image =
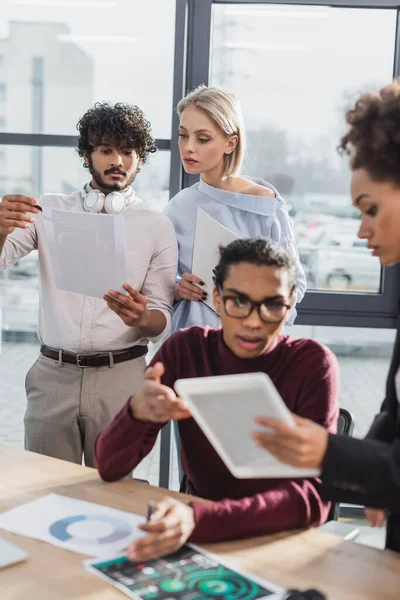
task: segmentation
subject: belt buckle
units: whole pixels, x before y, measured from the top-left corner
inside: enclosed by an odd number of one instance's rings
[[[78,367],[82,368],[86,368],[89,366],[87,365],[83,365],[80,363],[81,357],[80,353],[79,355],[78,353],[76,356],[76,363]]]

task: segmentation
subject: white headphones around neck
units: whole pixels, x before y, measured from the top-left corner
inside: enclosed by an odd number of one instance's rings
[[[134,198],[134,190],[130,187],[120,192],[118,191],[113,191],[106,195],[102,192],[100,190],[94,189],[87,183],[81,191],[81,196],[83,200],[83,204],[85,211],[93,213],[99,213],[104,209],[107,214],[121,214],[127,206],[133,202]]]

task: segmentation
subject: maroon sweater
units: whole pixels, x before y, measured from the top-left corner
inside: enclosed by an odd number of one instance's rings
[[[299,479],[236,479],[227,468],[194,420],[190,418],[179,422],[182,467],[186,474],[190,493],[216,502],[212,503],[193,502],[196,527],[190,539],[195,542],[216,541],[265,534],[287,529],[317,526],[325,521],[329,510],[329,504],[323,503],[319,493],[321,482],[319,478]],[[290,410],[303,417],[309,418],[335,432],[338,413],[338,366],[335,356],[325,347],[310,339],[295,339],[285,335],[279,336],[269,350],[257,359],[242,359],[233,354],[224,342],[221,329],[194,327],[177,332],[167,339],[150,364],[160,361],[166,366],[162,383],[173,388],[175,381],[182,378],[256,372],[264,372],[268,374]],[[133,470],[152,449],[159,431],[165,425],[131,419],[128,401],[110,424],[97,437],[95,451],[97,467],[102,478],[107,481],[119,480]]]

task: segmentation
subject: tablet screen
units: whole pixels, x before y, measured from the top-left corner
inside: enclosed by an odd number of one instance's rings
[[[268,412],[272,416],[268,403],[262,390],[256,387],[250,390],[217,390],[211,395],[205,392],[190,392],[191,403],[195,404],[197,416],[203,418],[211,432],[215,435],[231,461],[239,467],[253,465],[259,461],[264,465],[277,463],[274,458],[256,445],[250,434],[257,429],[254,419],[258,415],[267,416]]]
[[[234,476],[240,478],[270,478],[316,476],[319,470],[311,469],[301,469],[282,463],[272,455],[257,445],[251,435],[259,428],[254,421],[257,416],[271,417],[292,424],[293,417],[271,380],[264,372],[245,374],[184,379],[179,380],[174,384],[177,392],[187,404],[196,421]]]

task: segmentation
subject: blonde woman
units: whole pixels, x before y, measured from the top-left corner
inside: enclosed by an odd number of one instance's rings
[[[234,96],[218,88],[201,85],[180,101],[177,108],[180,119],[179,128],[179,150],[184,168],[187,173],[200,175],[200,181],[192,186],[179,192],[168,204],[165,213],[173,222],[179,245],[179,269],[176,287],[173,331],[194,325],[215,327],[219,325],[219,316],[205,304],[206,294],[201,288],[202,281],[192,272],[192,256],[197,207],[201,208],[220,223],[242,237],[268,236],[284,247],[295,260],[297,284],[296,301],[300,301],[305,294],[306,282],[294,238],[293,227],[283,201],[278,192],[271,184],[261,180],[239,175],[245,152],[245,133],[240,110]],[[297,313],[293,308],[287,323],[292,324]]]

